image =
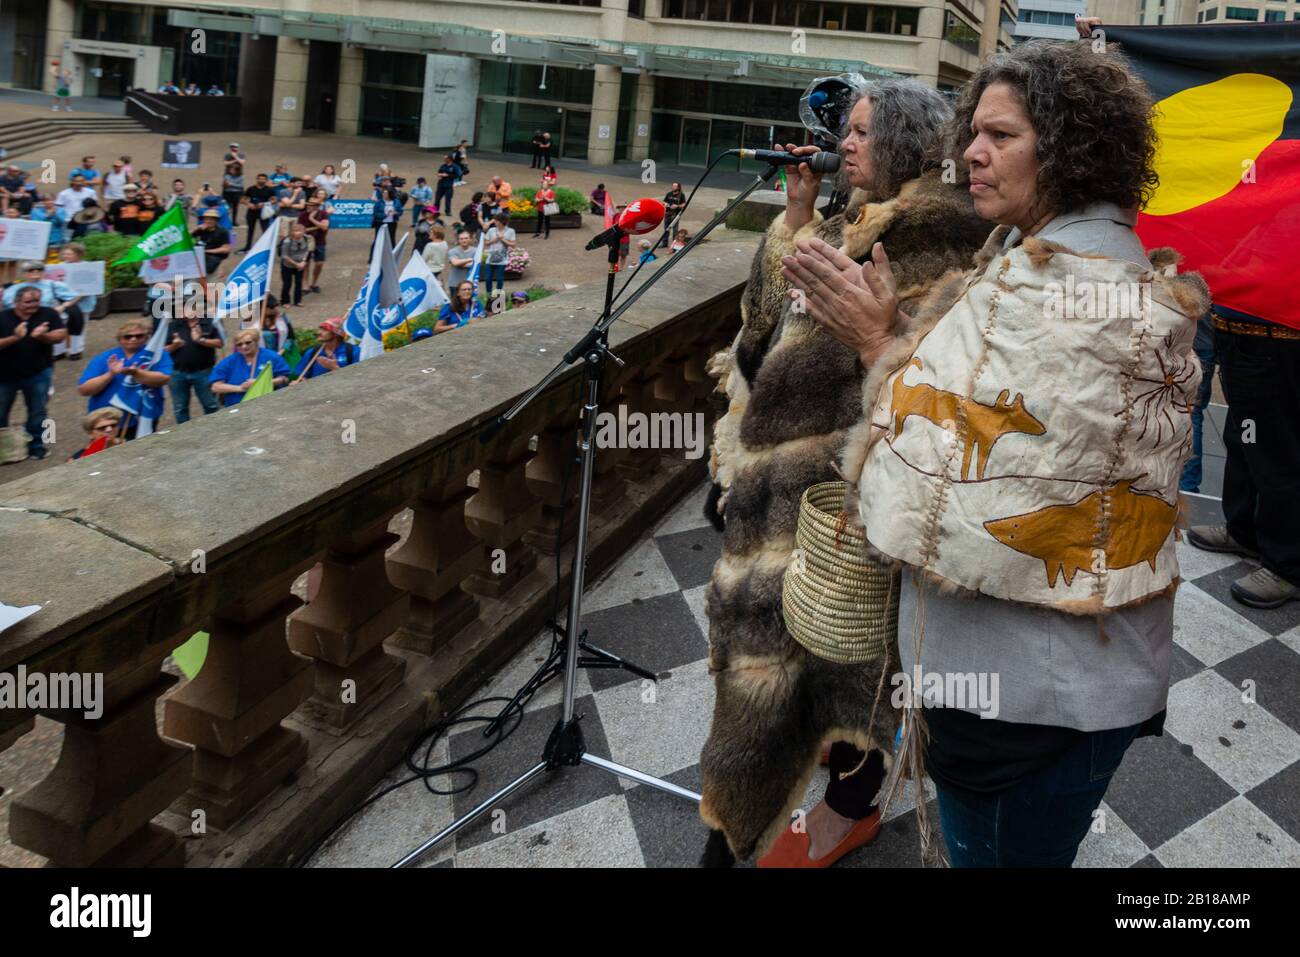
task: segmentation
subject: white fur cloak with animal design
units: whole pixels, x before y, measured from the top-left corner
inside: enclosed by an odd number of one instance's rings
[[[958,301],[923,304],[912,332],[876,364],[863,394],[867,415],[847,443],[844,464],[867,540],[878,555],[906,564],[939,585],[1076,614],[1099,614],[1168,592],[1178,583],[1175,543],[1179,477],[1191,443],[1190,418],[1202,372],[1192,347],[1197,321],[1210,304],[1207,287],[1198,273],[1176,274],[1173,250],[1152,250],[1153,266],[1075,253],[1059,244],[1030,237],[1011,251],[999,248],[1008,230],[997,229]]]

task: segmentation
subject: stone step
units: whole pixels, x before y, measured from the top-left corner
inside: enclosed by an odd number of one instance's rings
[[[124,117],[53,116],[32,118],[0,125],[0,145],[6,149],[6,159],[30,153],[52,144],[65,141],[77,135],[91,135],[115,133],[148,133],[149,129],[132,118]]]

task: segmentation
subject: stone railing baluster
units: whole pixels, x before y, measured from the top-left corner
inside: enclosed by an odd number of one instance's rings
[[[392,692],[401,682],[405,669],[405,660],[384,651],[383,641],[398,631],[409,616],[408,592],[393,585],[388,578],[386,551],[399,537],[387,529],[398,508],[377,520],[331,545],[322,559],[319,586],[306,605],[289,615],[288,644],[294,652],[314,660],[314,692],[296,716],[332,731],[343,732]]]
[[[387,559],[388,575],[393,584],[410,594],[409,616],[391,640],[396,646],[428,655],[455,636],[479,616],[479,602],[461,587],[467,577],[485,565],[485,544],[470,532],[466,524],[465,504],[476,492],[465,483],[470,470],[466,468],[425,492],[414,502],[410,531],[407,538]]]
[[[293,581],[302,570],[301,565],[272,579],[252,594],[217,611],[210,620],[208,652],[198,675],[164,702],[164,734],[196,746],[193,781],[186,796],[173,809],[188,817],[196,808],[204,811],[209,825],[226,830],[298,769],[306,759],[307,747],[301,735],[280,723],[310,695],[312,679],[310,662],[290,652],[285,641],[285,620],[301,603],[289,592]]]

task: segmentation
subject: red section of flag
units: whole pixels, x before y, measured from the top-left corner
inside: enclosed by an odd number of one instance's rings
[[[81,459],[104,450],[107,446],[109,436],[99,436],[89,443],[82,452]]]
[[[615,219],[615,207],[610,193],[607,190],[605,195],[604,218],[604,229],[609,229],[614,225]]]
[[[1300,234],[1300,140],[1275,140],[1258,157],[1253,172],[1254,182],[1240,182],[1225,196],[1180,213],[1166,216],[1139,215],[1137,230],[1146,248],[1172,246],[1184,257],[1180,269],[1199,271],[1207,281],[1214,303],[1300,330],[1300,301],[1291,285],[1291,270],[1283,264],[1294,259]]]

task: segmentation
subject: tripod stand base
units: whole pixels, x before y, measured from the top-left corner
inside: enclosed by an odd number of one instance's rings
[[[412,864],[441,842],[469,826],[498,804],[552,767],[550,759],[539,763],[482,802],[461,818],[442,830],[394,864],[392,868],[402,868]],[[582,753],[577,756],[577,762],[699,804],[701,795],[687,789],[639,771],[587,753]],[[566,733],[562,722],[552,732],[552,742]],[[553,769],[558,770],[564,765],[555,765]]]

